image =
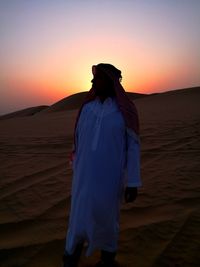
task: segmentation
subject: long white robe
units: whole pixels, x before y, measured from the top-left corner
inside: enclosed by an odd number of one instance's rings
[[[116,98],[107,97],[102,104],[98,96],[95,100],[91,101],[84,105],[79,118],[75,135],[76,139],[77,147],[73,164],[73,172],[70,215],[65,247],[68,253],[73,253],[76,244],[82,241],[86,241],[88,245],[85,256],[90,256],[95,249],[103,249],[109,251],[116,251],[118,247],[120,205],[123,200],[125,186],[139,187],[143,185],[140,178],[140,142],[136,135],[131,129],[127,128],[122,114],[117,105]]]

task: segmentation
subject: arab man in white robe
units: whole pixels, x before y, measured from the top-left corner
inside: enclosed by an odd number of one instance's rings
[[[73,149],[70,155],[73,170],[73,174],[71,194],[71,204],[69,221],[63,258],[64,267],[77,267],[85,241],[87,243],[85,256],[90,256],[95,249],[101,250],[101,257],[95,266],[98,267],[115,267],[119,265],[115,258],[118,247],[120,206],[123,202],[132,202],[137,198],[138,187],[142,186],[140,174],[140,151],[139,122],[137,110],[134,104],[128,97],[121,84],[121,71],[112,65],[105,63],[92,66],[93,79],[92,80],[92,87],[86,96],[79,110],[75,123]]]

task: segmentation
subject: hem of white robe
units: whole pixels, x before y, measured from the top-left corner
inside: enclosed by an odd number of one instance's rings
[[[98,245],[92,247],[91,248],[88,244],[85,251],[85,254],[83,254],[87,257],[91,256],[95,250],[104,250],[112,252],[116,252],[118,248],[118,243],[112,250],[111,248],[106,246]],[[65,249],[68,253],[72,254],[73,252],[70,250],[68,250],[68,246],[66,246]]]
[[[111,249],[110,247],[98,245],[95,246],[90,248],[89,245],[87,247],[84,255],[87,257],[91,256],[95,250],[103,250],[111,252],[116,252],[118,248],[118,244],[114,247],[116,248]]]
[[[68,226],[67,234],[66,237],[65,250],[70,254],[72,254],[73,253],[75,248],[78,243],[82,241],[87,243],[86,251],[85,252],[85,256],[88,257],[93,254],[94,251],[97,250],[104,250],[112,252],[117,251],[118,247],[118,238],[117,236],[114,242],[113,248],[110,247],[112,246],[106,246],[96,243],[96,245],[92,245],[90,240],[86,237],[78,238],[75,239],[70,236],[70,227]],[[118,234],[119,236],[119,231]]]

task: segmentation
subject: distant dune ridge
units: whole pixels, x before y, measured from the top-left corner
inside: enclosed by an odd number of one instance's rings
[[[49,106],[48,105],[44,105],[32,107],[6,114],[0,116],[0,120],[3,119],[13,118],[16,117],[31,116],[39,112],[42,113],[61,111],[78,109],[83,101],[87,93],[87,90],[86,92],[82,92],[74,94],[64,98]],[[162,95],[162,96],[167,94],[170,101],[170,97],[171,95],[173,99],[174,94],[179,94],[181,93],[183,98],[185,98],[184,103],[187,101],[188,93],[190,94],[188,95],[198,94],[200,87],[192,87],[194,88],[176,89],[178,90],[169,91],[161,93],[145,94],[129,92],[126,92],[129,98],[133,100],[143,98],[149,96],[153,97]],[[161,106],[162,108],[162,103]]]
[[[87,92],[79,92],[81,93],[77,93],[64,98],[58,101],[50,106],[45,105],[41,106],[32,107],[17,111],[0,116],[0,119],[5,119],[17,117],[28,116],[34,115],[34,114],[39,112],[41,113],[52,112],[69,110],[78,109],[83,101],[85,96],[86,96]],[[127,94],[131,99],[135,99],[143,97],[148,95],[137,93],[127,92]]]
[[[144,116],[151,120],[157,120],[155,119],[162,120],[160,119],[166,120],[173,119],[171,120],[179,119],[183,119],[187,120],[192,119],[200,119],[200,87],[194,87],[192,88],[182,89],[164,92],[162,93],[149,95],[148,98],[144,98],[134,101],[138,104],[138,108],[142,117]]]
[[[124,267],[187,267],[200,266],[200,233],[199,229],[200,221],[200,183],[199,179],[200,167],[200,107],[199,103],[200,95],[200,87],[195,87],[148,95],[130,95],[134,100],[139,113],[141,133],[141,177],[144,185],[138,191],[138,196],[135,202],[127,204],[122,203],[120,217],[120,230],[118,250],[116,260]],[[62,258],[69,219],[69,215],[71,200],[71,189],[73,173],[68,161],[68,155],[72,147],[74,123],[80,105],[86,92],[82,92],[65,98],[50,106],[41,106],[29,108],[5,115],[0,121],[0,252],[0,266],[47,267],[62,266]],[[100,255],[98,250],[89,258],[84,258],[85,246],[79,267],[88,267],[97,262]]]
[[[2,119],[6,119],[18,117],[31,116],[37,113],[38,112],[40,112],[50,106],[44,105],[41,106],[31,107],[20,110],[6,114],[5,114],[1,116],[0,115],[0,120]]]
[[[42,111],[43,112],[50,112],[67,110],[78,109],[83,101],[85,97],[88,92],[80,92],[82,93],[77,93],[63,99],[55,103],[49,107]],[[135,99],[143,97],[148,95],[143,94],[128,92],[127,91],[127,94],[131,99]]]

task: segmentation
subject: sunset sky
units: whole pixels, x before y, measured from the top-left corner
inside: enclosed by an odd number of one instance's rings
[[[200,85],[200,0],[85,0],[0,0],[0,36],[1,40],[0,51],[0,114],[3,114],[32,106],[43,105],[50,105],[59,100],[74,93],[90,90],[92,77],[91,65],[101,63],[111,63],[122,71],[122,85],[126,91],[146,93],[159,92]]]

